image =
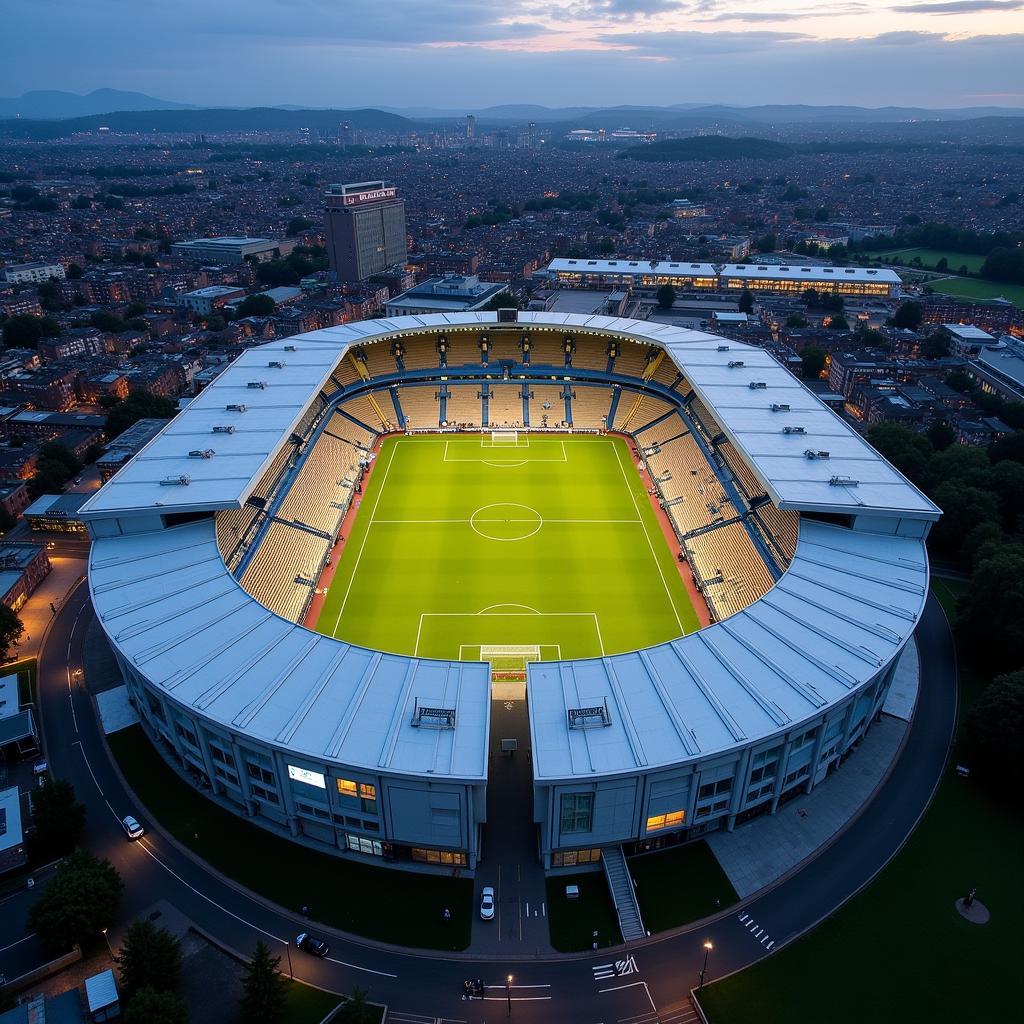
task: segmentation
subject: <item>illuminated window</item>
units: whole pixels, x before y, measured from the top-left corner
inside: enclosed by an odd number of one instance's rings
[[[650,832],[668,828],[678,827],[683,825],[685,820],[685,812],[681,810],[648,817],[646,825],[646,831]]]
[[[364,800],[376,801],[376,790],[374,785],[365,783],[361,783],[359,787],[360,795]]]
[[[357,785],[354,781],[343,779],[336,779],[337,789],[340,795],[348,797],[357,797]]]

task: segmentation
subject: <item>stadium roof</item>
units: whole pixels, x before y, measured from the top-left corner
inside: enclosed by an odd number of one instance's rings
[[[310,760],[299,767],[332,763],[378,772],[476,780],[486,776],[489,729],[490,671],[488,664],[417,660],[356,647],[317,633],[275,615],[244,591],[230,574],[217,547],[212,519],[163,530],[94,541],[88,574],[94,606],[104,627],[122,655],[174,702],[194,710],[232,733],[242,732]],[[456,728],[440,730],[411,726],[415,701],[422,705],[455,709]]]
[[[766,741],[823,712],[889,663],[914,631],[928,592],[928,568],[922,540],[867,534],[804,519],[795,558],[777,586],[745,610],[693,634],[647,650],[600,659],[532,664],[527,668],[534,778],[544,780],[647,770],[700,758],[764,737]],[[602,706],[607,701],[610,725],[587,728],[567,728],[567,712],[573,708]]]
[[[759,278],[777,280],[806,279],[810,281],[839,279],[856,282],[879,282],[887,284],[900,285],[902,281],[898,274],[892,269],[875,268],[780,265],[728,264],[721,267],[719,272],[722,277],[753,279]]]
[[[345,352],[352,345],[404,332],[496,325],[495,312],[421,314],[365,321],[278,340],[244,352],[81,509],[84,520],[114,515],[240,507]],[[636,341],[662,345],[685,374],[698,396],[714,411],[722,429],[781,507],[807,510],[885,514],[937,519],[940,510],[822,403],[767,351],[709,334],[665,324],[595,315],[522,311],[517,322],[573,331],[593,330],[620,334]],[[806,450],[829,451],[829,459],[808,460]],[[214,433],[217,425],[234,426],[234,433]],[[789,412],[771,412],[771,404],[791,406]],[[229,411],[229,405],[244,405],[245,412]],[[751,390],[750,383],[765,383],[765,389]],[[851,481],[846,487],[832,482],[833,478]],[[784,433],[786,427],[802,427],[804,431]],[[211,457],[189,455],[213,450]]]
[[[623,274],[655,273],[665,275],[690,275],[706,277],[714,277],[716,273],[715,266],[710,263],[702,263],[682,261],[668,261],[585,259],[556,258],[550,261],[547,269],[556,272],[582,272],[612,274],[616,273]]]

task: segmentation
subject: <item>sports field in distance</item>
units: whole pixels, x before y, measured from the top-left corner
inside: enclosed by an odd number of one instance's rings
[[[318,630],[346,641],[404,655],[472,661],[490,660],[494,668],[522,668],[525,661],[594,657],[641,648],[694,631],[699,622],[624,439],[592,436],[543,437],[520,434],[516,440],[496,441],[489,434],[397,437],[384,441],[318,622]]]

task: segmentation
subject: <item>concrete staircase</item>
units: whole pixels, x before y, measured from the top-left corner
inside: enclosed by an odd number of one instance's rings
[[[646,933],[641,917],[633,885],[621,847],[602,848],[602,864],[616,910],[623,939],[626,942],[646,937]]]

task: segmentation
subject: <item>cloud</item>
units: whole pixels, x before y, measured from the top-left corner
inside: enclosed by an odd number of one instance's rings
[[[679,57],[762,51],[766,47],[812,38],[802,33],[765,31],[756,30],[744,32],[696,32],[683,30],[675,31],[657,32],[611,33],[599,35],[600,41],[625,47],[642,52],[655,52],[663,56]]]
[[[855,42],[866,42],[873,45],[892,46],[908,46],[926,43],[940,43],[945,40],[945,36],[940,33],[908,31],[894,31],[877,35],[864,40],[855,40]]]
[[[948,0],[948,2],[939,2],[935,3],[925,2],[896,6],[891,9],[898,13],[942,15],[954,15],[990,11],[1010,11],[1024,9],[1024,0]]]

